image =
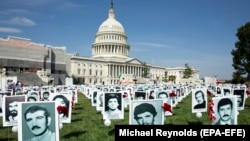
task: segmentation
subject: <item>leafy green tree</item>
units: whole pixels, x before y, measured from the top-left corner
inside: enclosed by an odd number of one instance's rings
[[[170,75],[169,77],[168,75],[168,80],[175,83],[176,77],[175,75]]]
[[[185,65],[185,69],[183,73],[183,78],[187,79],[191,77],[192,77],[193,71],[191,67],[186,63]]]
[[[234,67],[235,71],[233,75],[233,78],[235,81],[241,79],[239,80],[243,79],[240,77],[246,77],[249,81],[250,79],[250,22],[247,22],[246,24],[238,28],[236,35],[238,39],[235,44],[235,50],[234,48],[231,52],[232,57],[233,55],[233,62],[232,66]]]

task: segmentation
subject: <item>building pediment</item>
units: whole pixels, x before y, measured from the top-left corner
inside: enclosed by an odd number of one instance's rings
[[[131,59],[130,59],[126,61],[125,62],[125,63],[139,65],[143,63],[139,60],[134,58],[133,58]]]

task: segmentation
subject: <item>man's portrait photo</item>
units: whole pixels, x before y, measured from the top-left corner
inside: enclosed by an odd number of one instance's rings
[[[155,100],[150,100],[144,101],[146,100],[131,101],[130,111],[129,116],[129,124],[132,125],[163,125],[164,123],[164,112],[162,107],[163,103],[163,100],[157,99]]]
[[[207,110],[207,96],[206,91],[205,89],[201,89],[197,88],[198,89],[193,89],[192,92],[192,113],[201,112],[206,112]]]
[[[36,91],[31,91],[29,92],[27,98],[28,96],[28,101],[31,102],[36,101],[40,101],[40,96],[38,92]]]
[[[18,124],[18,117],[19,113],[18,108],[18,103],[21,102],[25,102],[26,100],[26,96],[24,95],[21,95],[17,96],[4,96],[3,99],[3,127],[10,126],[17,126]]]
[[[58,120],[58,116],[56,113],[56,109],[55,102],[49,101],[40,101],[38,102],[21,102],[19,108],[19,110],[21,114],[21,116],[19,116],[20,126],[18,126],[18,140],[27,141],[59,141],[59,129],[58,124],[59,126]]]
[[[223,92],[224,96],[226,96],[231,95],[231,88],[227,87],[223,87]]]
[[[226,96],[222,97],[213,97],[212,99],[214,103],[214,111],[216,119],[212,124],[215,125],[237,125],[237,108],[236,97],[234,96]]]
[[[236,99],[237,103],[237,107],[238,109],[236,110],[244,110],[245,100],[245,89],[234,89],[233,91],[233,95],[237,97]]]
[[[41,95],[42,99],[40,100],[45,101],[50,101],[50,94],[51,96],[50,91],[46,90],[45,91],[41,91]]]
[[[120,92],[116,92],[118,93],[105,93],[104,96],[104,107],[103,118],[105,119],[109,118],[107,119],[124,119],[124,109],[122,97],[122,93]]]
[[[135,91],[134,94],[134,100],[146,100],[146,92],[142,91]]]
[[[56,109],[59,117],[60,122],[63,123],[71,123],[71,114],[72,110],[71,105],[72,105],[71,100],[72,96],[68,94],[64,94],[60,93],[59,94],[55,94],[52,98],[52,101],[56,101],[55,102]]]

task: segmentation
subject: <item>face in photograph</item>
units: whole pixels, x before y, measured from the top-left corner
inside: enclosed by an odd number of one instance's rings
[[[132,101],[130,109],[130,124],[137,125],[159,125],[164,124],[164,113],[162,108],[163,100],[158,100],[146,101],[142,100],[144,101]]]
[[[136,107],[135,107],[134,111],[134,115],[135,119],[139,125],[153,125],[154,123],[154,119],[157,113],[156,110],[153,105],[146,103],[142,103],[144,104],[139,105]]]
[[[62,94],[57,94],[59,95],[55,95],[52,100],[55,101],[55,105],[57,109],[59,116],[60,119],[66,119],[70,116],[68,115],[69,113],[69,108],[70,102],[68,98]]]
[[[55,114],[55,103],[45,103],[37,102],[35,103],[29,103],[31,104],[26,103],[22,103],[21,108],[22,113],[22,117],[20,117],[23,124],[17,128],[20,130],[18,131],[24,134],[19,134],[19,139],[30,141],[56,141],[58,140],[57,127],[58,127],[56,123],[58,122],[57,117]]]
[[[235,116],[236,112],[235,114],[236,111],[234,107],[234,105],[236,102],[236,101],[235,97],[229,98],[231,97],[223,97],[217,100],[218,101],[216,107],[217,113],[216,113],[218,116],[218,120],[213,124],[218,125],[233,125],[237,123],[235,123],[237,120],[237,116]]]
[[[135,100],[145,100],[146,96],[146,92],[142,92],[138,91],[136,92],[135,93]]]
[[[237,105],[239,109],[239,110],[243,110],[242,109],[244,105],[243,106],[244,102],[244,95],[245,91],[243,90],[237,89],[239,90],[234,90],[233,93],[233,95],[237,96],[236,97]]]
[[[109,119],[119,119],[123,118],[123,111],[122,107],[123,109],[121,93],[106,93],[105,96],[105,109],[104,107],[105,112],[105,116],[108,116]]]
[[[50,93],[46,91],[47,92],[43,92],[43,100],[45,101],[49,101],[49,97]]]
[[[25,100],[25,96],[7,96],[9,97],[4,97],[5,99],[4,98],[5,113],[5,117],[4,126],[10,126],[17,125],[18,121],[18,113],[19,115],[18,107],[18,103],[20,102],[24,102]]]

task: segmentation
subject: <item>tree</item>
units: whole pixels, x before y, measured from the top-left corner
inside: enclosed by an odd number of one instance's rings
[[[170,75],[168,80],[175,83],[176,77],[175,75]]]
[[[144,78],[148,78],[150,69],[149,68],[146,63],[146,62],[143,63],[142,74],[143,79]]]
[[[193,71],[191,67],[186,63],[185,65],[185,69],[183,73],[183,78],[187,79],[191,77],[192,77]]]
[[[238,28],[236,35],[238,39],[235,44],[235,49],[232,50],[231,54],[233,57],[233,62],[232,66],[234,67],[235,71],[233,75],[233,79],[235,80],[239,80],[239,78],[244,77],[242,78],[246,77],[249,81],[250,79],[250,22],[247,22],[246,24]]]
[[[164,77],[162,79],[163,82],[168,82],[168,72],[166,70],[164,73]]]

